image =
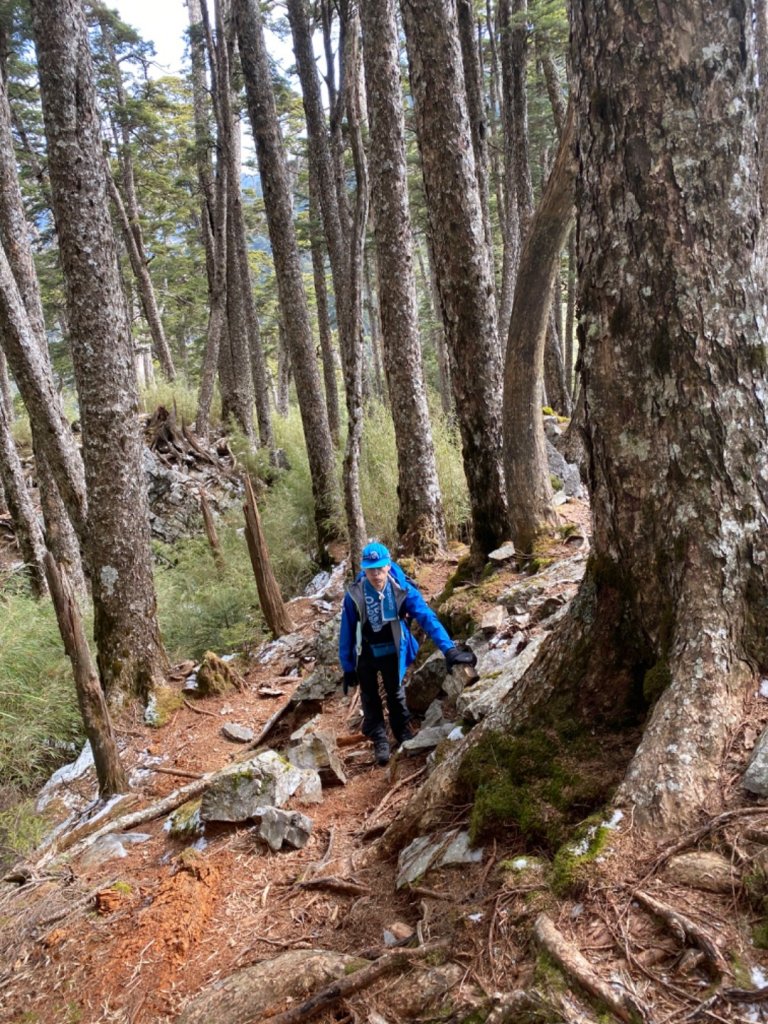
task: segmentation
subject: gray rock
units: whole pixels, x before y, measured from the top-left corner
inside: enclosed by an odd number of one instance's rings
[[[91,869],[99,866],[115,858],[124,858],[128,856],[128,848],[146,842],[152,837],[148,834],[140,833],[106,834],[93,843],[80,858],[80,865],[84,868]]]
[[[338,663],[338,641],[341,618],[341,611],[335,616],[324,623],[320,628],[317,635],[315,646],[315,653],[317,666],[336,667]]]
[[[418,837],[402,850],[399,856],[396,886],[400,888],[422,877],[429,869],[452,865],[478,863],[483,859],[483,848],[470,849],[468,832],[457,829],[439,836],[428,836]]]
[[[228,768],[217,776],[202,796],[200,816],[203,821],[246,821],[255,815],[260,808],[267,806],[281,807],[307,784],[312,773],[296,768],[273,751],[267,750],[247,762]]]
[[[222,729],[222,734],[228,739],[234,742],[243,743],[247,743],[253,740],[255,734],[252,728],[235,723],[225,723]]]
[[[546,598],[537,606],[531,617],[533,623],[545,621],[568,603],[568,599],[565,594],[557,594]]]
[[[258,822],[256,832],[259,837],[265,840],[273,851],[278,851],[285,845],[298,849],[303,848],[308,841],[312,831],[312,819],[298,812],[287,812],[274,807],[265,807],[257,812],[254,816]]]
[[[543,418],[543,424],[546,437],[550,440],[553,441],[562,434],[562,429],[556,416],[545,415]]]
[[[768,796],[768,729],[766,729],[759,738],[753,750],[749,764],[742,780],[742,786],[749,791],[760,796]]]
[[[402,745],[402,749],[409,753],[417,753],[433,749],[455,729],[455,723],[444,722],[440,725],[422,728],[412,739],[405,741]]]
[[[90,742],[86,741],[81,752],[75,761],[64,765],[54,772],[39,792],[35,807],[36,813],[42,813],[61,787],[65,787],[80,778],[94,766],[94,759]]]
[[[416,714],[422,715],[432,702],[442,690],[447,676],[446,661],[440,652],[434,652],[419,669],[414,672],[406,685],[406,700],[409,710]]]
[[[424,726],[429,727],[439,726],[443,724],[444,720],[442,702],[438,700],[434,700],[427,709],[423,721]]]
[[[332,734],[321,730],[308,732],[294,745],[288,748],[285,755],[289,762],[299,768],[318,771],[323,784],[346,784],[346,777],[338,751],[335,738]]]
[[[482,674],[479,681],[470,689],[460,695],[457,701],[457,710],[461,716],[476,722],[487,716],[503,699],[522,677],[535,659],[544,637],[540,636],[532,639],[520,654],[505,663],[498,673],[484,678]]]
[[[185,839],[199,835],[203,830],[204,826],[200,816],[200,799],[188,801],[173,811],[166,821],[164,829],[172,838]]]
[[[500,605],[496,605],[484,614],[480,623],[480,630],[486,635],[492,635],[498,631],[503,626],[506,617],[504,608]]]
[[[296,689],[291,699],[291,704],[295,705],[307,701],[321,701],[334,694],[338,686],[340,675],[338,670],[331,671],[327,666],[319,666],[309,675],[303,679]]]
[[[511,541],[505,543],[498,548],[490,552],[487,557],[489,561],[499,564],[507,562],[514,558],[516,553],[514,545]]]
[[[584,493],[579,471],[577,466],[566,462],[562,454],[547,439],[546,443],[549,471],[562,481],[564,493],[569,497],[582,497]]]

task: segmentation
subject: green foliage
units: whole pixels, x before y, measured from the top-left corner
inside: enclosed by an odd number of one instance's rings
[[[571,896],[575,898],[580,894],[584,886],[589,867],[604,849],[610,830],[602,821],[599,815],[582,823],[571,838],[561,846],[554,857],[550,878],[550,882],[553,892],[560,897]]]
[[[78,712],[70,665],[63,650],[52,606],[49,602],[35,600],[23,594],[0,596],[0,776],[5,784],[24,790],[42,783],[51,771],[71,758],[73,749],[83,741],[83,731]]]
[[[143,390],[140,396],[140,403],[143,412],[150,416],[160,405],[169,410],[175,410],[179,426],[182,421],[188,425],[194,421],[196,413],[198,392],[197,388],[178,379],[172,384],[159,378],[156,384]],[[216,392],[211,415],[212,420],[220,419],[220,401]]]
[[[0,813],[0,846],[11,853],[11,859],[16,859],[24,856],[37,847],[50,827],[44,816],[36,813],[34,800],[27,799],[9,803],[9,807]]]
[[[244,538],[237,533],[237,525],[233,522],[218,531],[224,562],[223,571],[217,571],[206,538],[198,538],[182,541],[173,546],[157,544],[155,549],[159,564],[155,577],[160,627],[167,652],[172,660],[201,657],[205,650],[210,649],[220,654],[233,651],[252,641],[261,634],[262,627],[255,585]]]

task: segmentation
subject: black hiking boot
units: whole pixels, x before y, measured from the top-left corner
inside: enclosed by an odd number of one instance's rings
[[[398,746],[407,741],[414,738],[417,734],[410,721],[404,725],[401,733],[396,737]]]
[[[378,738],[374,740],[374,755],[376,762],[379,766],[383,766],[387,765],[390,759],[390,745],[386,738]]]

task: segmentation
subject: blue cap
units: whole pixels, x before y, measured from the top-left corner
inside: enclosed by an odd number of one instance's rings
[[[377,543],[372,543],[365,546],[362,552],[362,559],[361,564],[363,570],[383,567],[391,564],[391,557],[389,551],[383,544]]]

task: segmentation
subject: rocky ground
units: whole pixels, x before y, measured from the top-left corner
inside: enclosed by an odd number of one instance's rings
[[[741,791],[738,771],[768,712],[759,694],[729,755],[734,765],[732,790],[724,795],[725,816],[702,818],[702,828],[669,847],[636,842],[629,814],[601,822],[599,852],[588,836],[570,859],[583,868],[577,885],[559,886],[551,859],[526,846],[512,826],[471,850],[465,840],[470,806],[447,808],[442,830],[421,838],[396,860],[361,858],[429,775],[434,745],[461,742],[461,728],[482,718],[516,679],[576,590],[588,552],[587,511],[578,500],[562,505],[563,539],[524,575],[505,559],[480,584],[455,588],[443,609],[454,630],[468,629],[479,658],[479,681],[466,688],[440,674],[440,658],[424,667],[409,688],[422,722],[416,741],[380,769],[360,733],[356,699],[341,696],[335,659],[335,622],[343,587],[341,572],[289,606],[297,630],[233,663],[243,678],[224,692],[203,697],[191,688],[194,666],[180,666],[157,707],[154,727],[135,710],[117,723],[123,760],[131,774],[131,793],[106,809],[95,807],[95,777],[85,764],[40,796],[65,828],[0,885],[0,1019],[18,1024],[171,1024],[324,1021],[394,1024],[403,1021],[650,1021],[666,1024],[697,1020],[745,1022],[768,1019],[768,955],[761,949],[768,862],[768,807]],[[435,597],[456,570],[458,551],[415,571],[424,594]],[[294,761],[295,767],[267,771],[274,751]],[[269,795],[269,813],[259,799],[244,808],[247,790]],[[325,989],[328,1000],[304,1004]]]

